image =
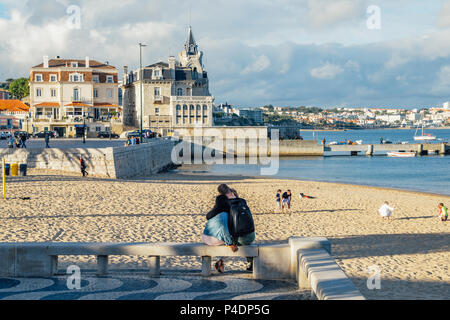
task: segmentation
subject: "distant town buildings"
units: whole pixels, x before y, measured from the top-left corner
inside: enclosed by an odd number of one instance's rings
[[[213,126],[213,105],[214,97],[210,94],[208,76],[202,61],[203,53],[199,51],[191,28],[189,28],[186,42],[183,51],[179,53],[178,60],[171,55],[167,62],[158,62],[137,70],[130,72],[124,67],[123,93],[124,125],[140,127],[141,105],[140,85],[143,84],[143,116],[143,127],[164,133],[169,131],[176,127]]]
[[[433,127],[449,126],[450,122],[450,109],[448,109],[448,103],[444,103],[443,108],[426,108],[419,110],[415,109],[411,110],[391,108],[345,108],[323,109],[307,107],[300,107],[296,108],[290,107],[275,107],[272,109],[265,107],[259,108],[266,116],[282,116],[294,120],[300,124],[318,127],[340,128],[345,127],[375,128],[380,127],[413,127],[424,124],[424,126]]]
[[[242,117],[249,119],[253,121],[257,124],[263,124],[263,114],[262,110],[258,109],[239,109],[239,115]]]
[[[33,133],[43,131],[56,131],[60,136],[69,137],[83,136],[85,130],[92,135],[97,131],[109,131],[113,120],[118,121],[121,110],[118,104],[118,72],[116,68],[108,63],[102,63],[88,58],[84,60],[55,58],[50,60],[45,56],[42,63],[30,69],[30,102]]]
[[[0,87],[0,100],[6,100],[11,99],[11,95],[9,91],[4,89],[1,89]]]

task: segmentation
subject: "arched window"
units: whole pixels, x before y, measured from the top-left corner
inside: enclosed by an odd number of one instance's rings
[[[191,88],[186,88],[186,94],[187,96],[191,96]]]
[[[201,110],[201,106],[199,105],[197,105],[196,108],[196,110]]]
[[[208,110],[208,106],[207,105],[203,105],[203,110]]]
[[[196,66],[193,70],[193,74],[192,75],[193,79],[197,79],[198,78],[198,74]]]
[[[183,89],[182,88],[178,88],[177,91],[177,96],[182,96],[183,94]]]
[[[190,105],[190,110],[194,110],[195,109],[194,105]]]
[[[176,108],[177,111],[181,110],[181,106],[179,105],[177,105]]]
[[[188,106],[187,105],[183,105],[183,110],[188,110]]]

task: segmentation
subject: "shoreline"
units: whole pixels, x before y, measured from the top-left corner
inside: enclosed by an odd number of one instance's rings
[[[255,179],[281,180],[301,182],[312,182],[332,184],[346,186],[352,186],[359,187],[370,188],[387,191],[399,191],[421,195],[427,195],[443,197],[450,198],[450,195],[442,194],[433,192],[429,192],[420,190],[413,190],[391,187],[383,187],[371,185],[352,183],[354,182],[338,182],[322,180],[313,180],[290,178],[277,177],[263,176],[259,176],[236,174],[225,174],[206,172],[196,173],[195,170],[189,170],[189,173],[193,173],[199,175],[204,174],[212,176],[229,177],[231,181],[233,177],[238,178],[246,178],[244,177]],[[174,173],[183,174],[183,172],[178,172],[174,171]]]

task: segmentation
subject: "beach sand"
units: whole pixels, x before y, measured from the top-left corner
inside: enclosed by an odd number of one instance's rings
[[[222,177],[188,173],[166,173],[143,179],[129,180],[119,180],[92,178],[83,179],[78,174],[61,176],[57,172],[30,170],[28,177],[7,177],[7,201],[0,201],[1,242],[39,241],[154,242],[199,242],[205,223],[205,214],[212,207],[219,183],[226,183],[237,190],[240,196],[246,199],[253,213],[257,231],[257,242],[281,242],[292,236],[324,236],[330,239],[334,256],[341,267],[368,299],[450,299],[450,221],[442,224],[437,217],[439,201],[450,206],[450,197],[388,189],[318,182],[310,182],[244,177]],[[292,209],[286,214],[274,213],[276,189],[291,189],[293,193]],[[162,268],[179,269],[200,269],[200,260],[195,258],[162,258]],[[145,257],[113,256],[110,261],[113,268],[138,268],[146,265]],[[375,265],[381,270],[381,290],[368,290],[366,282],[371,274],[367,269]],[[95,268],[95,257],[66,257],[62,259],[62,266],[74,263]],[[377,209],[387,200],[395,209],[391,222],[382,220]],[[226,260],[226,270],[244,270],[246,262],[242,259]],[[316,197],[316,199],[299,199],[299,192]],[[22,201],[20,197],[32,197]]]

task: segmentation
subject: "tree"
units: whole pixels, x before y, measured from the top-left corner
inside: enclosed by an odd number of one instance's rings
[[[12,96],[20,100],[29,95],[29,79],[27,78],[20,78],[15,80],[9,85],[9,90]]]

